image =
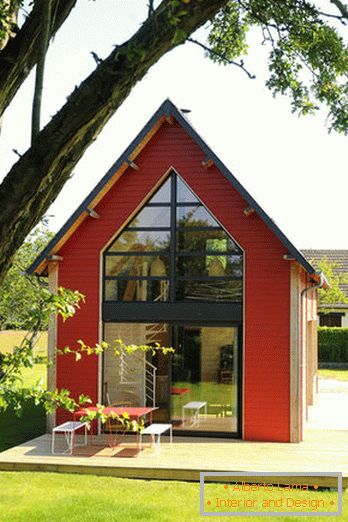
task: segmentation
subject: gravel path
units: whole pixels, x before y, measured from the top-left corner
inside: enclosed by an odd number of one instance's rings
[[[348,381],[344,381],[329,379],[319,378],[319,392],[328,393],[326,392],[337,393],[348,393]]]
[[[307,424],[308,427],[322,429],[324,428],[338,430],[348,430],[348,382],[328,379],[319,379],[319,390],[317,403],[313,406],[309,406],[309,412]]]

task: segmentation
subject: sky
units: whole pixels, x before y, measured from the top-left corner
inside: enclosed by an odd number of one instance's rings
[[[163,57],[134,89],[75,168],[71,178],[47,213],[50,217],[50,229],[57,231],[125,149],[164,100],[169,97],[179,108],[190,109],[189,120],[206,142],[294,244],[299,248],[321,248],[348,249],[348,197],[347,138],[334,132],[330,133],[325,125],[326,112],[322,111],[315,116],[299,117],[291,112],[289,99],[285,97],[273,97],[265,86],[267,75],[267,50],[260,45],[261,35],[254,31],[250,37],[250,56],[244,60],[249,70],[257,76],[252,81],[237,67],[214,64],[201,49],[190,43],[181,46]],[[94,51],[100,57],[106,57],[114,46],[128,39],[146,18],[148,0],[79,0],[76,7],[51,44],[47,60],[43,106],[43,125],[59,110],[69,94],[96,66],[90,52]],[[12,165],[18,158],[12,149],[22,153],[30,146],[30,116],[34,77],[32,73],[5,114],[0,139],[0,180],[4,177]],[[204,41],[207,28],[198,31],[195,37]]]

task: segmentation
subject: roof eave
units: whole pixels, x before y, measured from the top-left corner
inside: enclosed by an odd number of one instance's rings
[[[172,102],[168,99],[166,99],[130,144],[89,194],[69,218],[58,232],[34,261],[27,269],[25,273],[41,275],[46,270],[48,262],[48,256],[54,253],[54,248],[64,237],[69,231],[74,224],[84,213],[88,216],[87,208],[94,209],[93,201],[97,196],[102,188],[108,183],[121,167],[133,154],[139,145],[152,131],[154,126],[164,117],[169,115],[172,111]]]
[[[274,222],[259,205],[249,193],[240,183],[200,136],[188,120],[169,99],[166,99],[131,143],[125,150],[92,191],[85,199],[47,246],[31,265],[27,270],[27,274],[42,274],[47,265],[47,257],[54,252],[54,248],[61,242],[68,233],[71,228],[84,212],[88,215],[86,211],[88,207],[93,209],[93,202],[101,190],[112,178],[126,161],[132,156],[146,136],[150,134],[153,128],[159,120],[172,115],[204,152],[207,159],[212,160],[216,166],[221,172],[230,182],[251,207],[256,211],[259,216],[269,227],[283,244],[288,251],[303,267],[312,277],[317,273],[313,267],[300,252],[283,233]]]

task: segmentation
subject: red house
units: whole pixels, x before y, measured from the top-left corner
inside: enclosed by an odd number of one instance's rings
[[[103,340],[121,339],[128,344],[159,344],[175,347],[174,355],[139,355],[117,358],[109,350],[102,356],[84,357],[79,363],[68,357],[59,357],[49,376],[49,387],[68,388],[76,398],[81,393],[88,394],[94,402],[144,405],[155,400],[158,420],[170,420],[178,434],[235,437],[247,440],[298,442],[302,440],[307,407],[313,400],[317,384],[317,354],[316,345],[317,303],[316,288],[323,284],[323,279],[286,237],[195,131],[182,112],[167,99],[30,268],[28,272],[47,276],[52,290],[58,285],[78,290],[86,295],[86,302],[73,318],[64,323],[50,324],[49,349],[53,353],[55,347],[76,346],[79,338],[92,345]],[[190,401],[197,404],[190,413],[185,407]],[[64,412],[58,412],[57,423],[66,420]]]

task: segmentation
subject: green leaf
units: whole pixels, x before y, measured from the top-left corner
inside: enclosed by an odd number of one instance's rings
[[[186,40],[187,36],[187,33],[182,29],[178,27],[176,29],[172,40],[173,44],[178,44],[182,43]]]

